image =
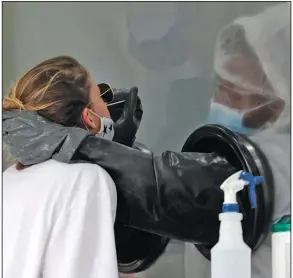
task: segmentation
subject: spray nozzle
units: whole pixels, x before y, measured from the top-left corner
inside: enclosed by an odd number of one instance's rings
[[[250,173],[242,171],[239,178],[240,179],[248,182],[249,190],[249,196],[252,208],[256,208],[256,189],[255,191],[256,184],[258,184],[263,183],[264,179],[262,176],[254,176]]]
[[[236,196],[237,192],[243,189],[245,185],[249,185],[249,196],[252,208],[256,208],[256,195],[255,188],[256,184],[262,183],[264,179],[260,176],[254,176],[251,174],[247,172],[243,171],[238,171],[240,172],[235,173],[226,180],[225,181],[221,186],[221,188],[224,192],[225,193],[224,197],[223,212],[238,212],[239,210],[238,204],[236,198]]]

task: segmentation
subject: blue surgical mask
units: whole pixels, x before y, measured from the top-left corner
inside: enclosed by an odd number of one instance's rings
[[[253,129],[244,127],[243,124],[243,118],[246,111],[239,110],[231,108],[221,104],[215,102],[211,102],[211,104],[209,112],[207,119],[207,124],[216,124],[221,125],[230,129],[233,131],[243,134],[250,135],[256,130]]]

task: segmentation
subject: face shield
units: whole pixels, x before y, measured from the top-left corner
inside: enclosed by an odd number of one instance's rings
[[[240,133],[251,134],[265,129],[290,131],[290,75],[290,8],[288,3],[284,3],[268,8],[261,13],[255,16],[238,19],[221,31],[216,42],[215,51],[214,65],[216,80],[216,91],[211,101],[210,114],[209,112],[208,122],[214,124],[220,124]]]

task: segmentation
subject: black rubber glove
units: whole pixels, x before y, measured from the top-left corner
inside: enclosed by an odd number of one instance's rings
[[[138,95],[138,88],[133,86],[130,90],[122,89],[113,89],[114,98],[112,103],[115,105],[109,105],[108,107],[111,117],[114,122],[114,127],[115,133],[113,141],[120,143],[127,146],[132,146],[135,140],[135,136],[139,127],[142,118],[143,112],[141,101]],[[121,101],[125,101],[123,102],[115,104],[114,103]]]
[[[143,110],[140,98],[138,96],[138,88],[133,86],[130,90],[128,89],[119,89],[111,88],[109,84],[105,83],[101,83],[97,85],[100,90],[102,99],[107,103],[108,107],[111,117],[114,122],[114,127],[115,133],[113,141],[123,144],[127,146],[132,146],[135,140],[135,136],[139,127],[141,120],[142,120]]]

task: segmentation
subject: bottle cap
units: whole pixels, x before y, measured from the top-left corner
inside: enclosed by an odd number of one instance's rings
[[[276,220],[274,224],[272,226],[272,232],[274,233],[283,232],[287,232],[291,231],[291,217],[290,215],[286,215]]]

